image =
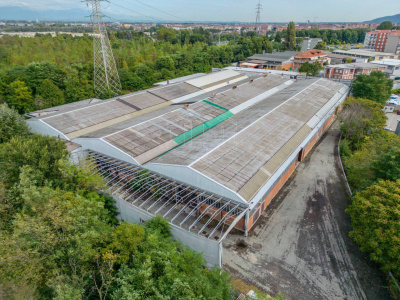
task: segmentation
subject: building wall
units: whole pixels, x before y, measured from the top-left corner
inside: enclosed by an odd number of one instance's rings
[[[250,217],[249,216],[248,231],[252,228],[258,219],[271,201],[277,194],[295,170],[299,162],[296,158],[286,170],[274,186],[269,192],[262,202],[256,209],[252,211]],[[339,109],[333,113],[329,118],[324,124],[320,130],[316,132],[314,136],[308,144],[304,148],[301,159],[302,161],[306,155],[310,152],[319,139],[332,123],[335,119],[337,111],[341,108],[339,106]]]
[[[399,49],[400,36],[398,35],[391,35],[389,36],[388,36],[384,51],[384,52],[391,53],[399,54]]]
[[[350,80],[354,79],[357,75],[362,74],[369,74],[373,71],[384,71],[385,69],[384,67],[380,67],[378,66],[374,68],[362,68],[364,69],[349,68],[345,69],[343,68],[327,67],[325,71],[325,78],[340,79],[346,79]]]
[[[284,64],[278,68],[280,69],[278,70],[293,70],[293,63],[289,63],[288,64]]]

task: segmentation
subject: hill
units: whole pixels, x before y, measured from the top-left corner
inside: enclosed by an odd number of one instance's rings
[[[370,21],[365,21],[368,23],[382,23],[384,21],[390,21],[394,23],[400,23],[400,14],[396,14],[398,15],[388,16],[382,17],[374,19]]]

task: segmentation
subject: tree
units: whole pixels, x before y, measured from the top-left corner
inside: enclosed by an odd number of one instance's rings
[[[172,58],[168,56],[158,58],[155,62],[155,69],[158,70],[166,69],[169,70],[174,70],[175,68],[174,62]]]
[[[65,103],[64,96],[61,90],[49,79],[48,79],[43,80],[43,81],[38,89],[39,98],[38,101],[38,107],[43,108],[47,108],[61,105]]]
[[[93,87],[89,82],[87,79],[80,79],[74,76],[75,77],[68,77],[65,81],[65,97],[66,103],[70,103],[82,100],[89,99],[94,97]]]
[[[10,187],[18,182],[22,167],[27,166],[31,166],[35,171],[36,180],[41,183],[46,180],[51,181],[56,181],[61,179],[60,164],[60,160],[68,158],[68,152],[66,149],[64,142],[54,137],[46,137],[38,135],[34,135],[29,137],[20,137],[16,136],[10,139],[8,143],[4,143],[0,149],[0,177],[7,188]]]
[[[322,65],[319,61],[316,61],[312,63],[306,62],[301,65],[299,69],[299,72],[306,73],[308,77],[309,76],[315,76],[317,75],[319,71],[324,69]]]
[[[279,31],[277,32],[276,33],[274,41],[278,43],[281,43],[282,41],[281,34]]]
[[[393,25],[391,21],[384,21],[376,28],[379,30],[391,30],[393,27]]]
[[[393,81],[386,77],[385,73],[378,71],[374,71],[369,75],[364,75],[366,74],[358,75],[354,81],[352,91],[355,97],[370,99],[379,103],[384,104],[390,97],[393,86]]]
[[[317,44],[314,48],[314,49],[325,50],[327,49],[327,45],[326,42],[321,42]]]
[[[53,292],[51,286],[58,284],[57,274],[66,274],[70,285],[79,287],[83,291],[93,279],[93,272],[99,277],[103,268],[96,265],[96,260],[111,232],[111,227],[102,219],[107,213],[104,209],[104,204],[99,196],[93,193],[89,194],[84,197],[74,193],[48,187],[36,187],[31,168],[24,168],[21,176],[20,191],[25,203],[24,209],[15,217],[13,233],[8,236],[4,237],[0,253],[1,258],[0,265],[0,277],[6,276],[11,279],[26,279],[32,284],[37,286],[39,292],[43,298],[50,298]]]
[[[22,137],[26,137],[29,133],[28,127],[23,117],[20,116],[17,111],[8,107],[6,104],[0,104],[0,144],[3,143],[8,142],[11,138],[15,136]]]
[[[294,49],[296,45],[296,30],[294,22],[290,22],[287,29],[285,43],[286,48],[291,51],[294,50]]]
[[[30,111],[34,108],[34,104],[32,94],[27,87],[23,81],[16,80],[9,85],[6,89],[5,96],[5,100],[10,106],[14,108],[20,113],[25,113]]]
[[[378,103],[367,99],[349,97],[344,104],[344,108],[340,116],[341,128],[345,139],[349,142],[349,146],[352,151],[355,150],[360,149],[362,144],[367,136],[378,130],[381,130],[386,124],[387,119],[382,110],[382,106]]]
[[[112,236],[112,240],[109,246],[108,246],[113,252],[117,254],[117,262],[121,264],[123,263],[127,263],[132,260],[132,255],[136,253],[139,245],[144,241],[145,237],[145,232],[143,227],[136,224],[132,224],[124,222],[113,231]]]
[[[398,145],[394,144],[385,151],[375,158],[371,165],[372,171],[377,179],[395,181],[400,178],[400,140],[396,140],[397,144]]]
[[[158,298],[171,299],[231,299],[228,274],[216,268],[210,270],[203,268],[204,260],[201,255],[193,251],[168,237],[164,237],[156,231],[151,231],[147,230],[145,240],[134,255],[131,263],[122,265],[118,272],[116,282],[117,287],[112,294],[112,299],[154,299]]]
[[[119,72],[120,79],[122,87],[125,90],[135,91],[143,89],[145,87],[145,83],[137,74],[132,72],[128,69],[120,69]]]
[[[348,180],[354,190],[360,190],[364,189],[378,181],[380,179],[388,179],[395,180],[400,178],[396,169],[400,163],[396,157],[396,150],[400,149],[400,138],[396,135],[381,128],[381,129],[370,130],[370,134],[364,137],[359,147],[354,152],[349,149],[347,151],[342,148],[349,147],[349,140],[345,139],[341,141],[341,152],[343,159]]]
[[[381,265],[384,271],[392,271],[395,278],[400,278],[400,209],[400,179],[395,182],[391,181],[381,181],[363,191],[357,193],[353,198],[353,202],[346,211],[351,217],[353,230],[350,232],[350,236],[360,245],[362,251],[370,254],[370,258]]]

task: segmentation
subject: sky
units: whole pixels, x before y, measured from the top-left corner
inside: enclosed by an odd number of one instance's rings
[[[259,0],[139,0],[111,0],[102,3],[104,14],[125,19],[129,17],[136,20],[182,21],[182,19],[190,21],[216,21],[227,22],[231,21],[248,22],[254,22],[256,15],[255,9]],[[263,7],[261,14],[261,22],[286,22],[292,20],[296,22],[314,21],[319,22],[335,22],[366,21],[376,18],[400,13],[399,0],[280,0],[260,0]],[[0,8],[6,6],[15,6],[37,10],[87,9],[85,4],[80,0],[0,0]],[[180,18],[173,17],[146,6],[146,4],[173,15]],[[142,15],[155,18],[148,18]]]

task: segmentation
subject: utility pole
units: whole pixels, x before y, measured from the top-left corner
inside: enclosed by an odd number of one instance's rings
[[[260,30],[259,26],[260,26],[261,15],[262,5],[260,1],[262,0],[259,0],[259,2],[256,7],[256,27],[257,25],[256,30],[257,34],[259,37]]]
[[[87,5],[92,7],[92,11],[91,18],[94,31],[94,87],[95,95],[100,98],[108,98],[118,96],[121,92],[121,86],[120,81],[111,47],[106,28],[103,22],[103,16],[101,9],[100,0],[86,0]]]

